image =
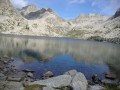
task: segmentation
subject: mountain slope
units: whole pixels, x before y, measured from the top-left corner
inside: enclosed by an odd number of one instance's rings
[[[7,33],[21,32],[20,31],[20,29],[25,28],[27,24],[26,20],[22,17],[20,13],[12,6],[9,0],[0,0],[0,32]]]
[[[54,12],[52,9],[48,8],[42,8],[40,9],[38,8],[34,5],[29,5],[25,7],[18,11],[12,6],[9,0],[0,0],[0,33],[6,34],[10,34],[29,35],[43,36],[58,37],[68,37],[73,38],[88,39],[92,39],[102,41],[111,41],[120,42],[120,9],[118,9],[114,16],[110,17],[101,15],[93,14],[87,14],[89,15],[82,14],[74,19],[70,20],[65,20]]]
[[[52,36],[57,36],[61,37],[63,33],[67,32],[69,29],[69,25],[67,21],[66,21],[55,13],[52,9],[48,8],[43,8],[33,11],[28,10],[30,11],[30,12],[24,16],[28,21],[30,28],[33,32],[39,35]],[[31,5],[27,6],[27,10],[32,6],[29,6]],[[24,7],[21,12],[22,14],[22,11],[26,11],[24,9]]]

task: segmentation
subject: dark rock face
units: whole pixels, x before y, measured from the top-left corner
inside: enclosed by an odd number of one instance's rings
[[[119,16],[120,16],[120,7],[115,14],[114,17],[115,18]]]
[[[120,7],[116,12],[114,16],[111,18],[113,19],[120,16]]]

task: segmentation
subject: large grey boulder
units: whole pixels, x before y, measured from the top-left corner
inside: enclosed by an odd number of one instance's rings
[[[87,87],[88,83],[86,77],[80,72],[76,74],[72,81],[71,86],[72,86],[74,90],[87,90]]]
[[[70,75],[62,75],[55,77],[44,80],[35,81],[35,82],[29,84],[31,85],[35,85],[35,84],[39,85],[43,85],[53,87],[57,87],[66,86],[70,85],[72,79]]]

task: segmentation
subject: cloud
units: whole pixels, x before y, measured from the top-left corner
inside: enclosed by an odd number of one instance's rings
[[[114,14],[117,9],[120,8],[120,0],[91,0],[91,6],[94,7],[98,7],[100,9],[100,13],[103,14],[109,15]]]
[[[70,4],[82,4],[86,2],[86,0],[70,0],[69,3]]]
[[[21,8],[28,5],[28,1],[26,0],[11,0],[11,3],[17,8]]]

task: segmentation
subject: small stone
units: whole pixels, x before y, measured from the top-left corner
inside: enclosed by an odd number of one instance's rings
[[[5,68],[2,70],[5,72],[9,71]]]
[[[27,76],[31,78],[34,78],[33,73],[29,72],[28,72]]]
[[[14,61],[14,58],[12,57],[9,59],[12,61]]]
[[[90,80],[88,80],[88,84],[91,85],[95,85],[95,83],[94,83]]]
[[[42,79],[46,79],[50,78],[54,76],[53,72],[49,71],[45,73],[44,73],[42,77]]]
[[[92,85],[94,86],[89,86],[89,89],[87,90],[104,90],[105,88],[99,85]]]
[[[92,77],[92,81],[96,84],[102,83],[100,82],[102,81],[98,78],[97,74],[94,74]]]
[[[120,85],[119,84],[118,89],[120,89]]]
[[[0,77],[4,77],[5,75],[2,73],[0,73]]]
[[[113,80],[116,79],[116,75],[115,74],[111,72],[107,72],[106,74],[105,72],[105,78]]]
[[[7,77],[2,73],[0,73],[0,80],[6,80]]]
[[[14,81],[19,82],[23,79],[20,77],[8,77],[7,80],[10,81]]]
[[[118,83],[118,81],[116,80],[105,79],[101,81],[104,85],[117,85]]]
[[[28,69],[27,69],[23,69],[25,70],[21,70],[26,73],[31,72],[32,73],[36,71]]]

